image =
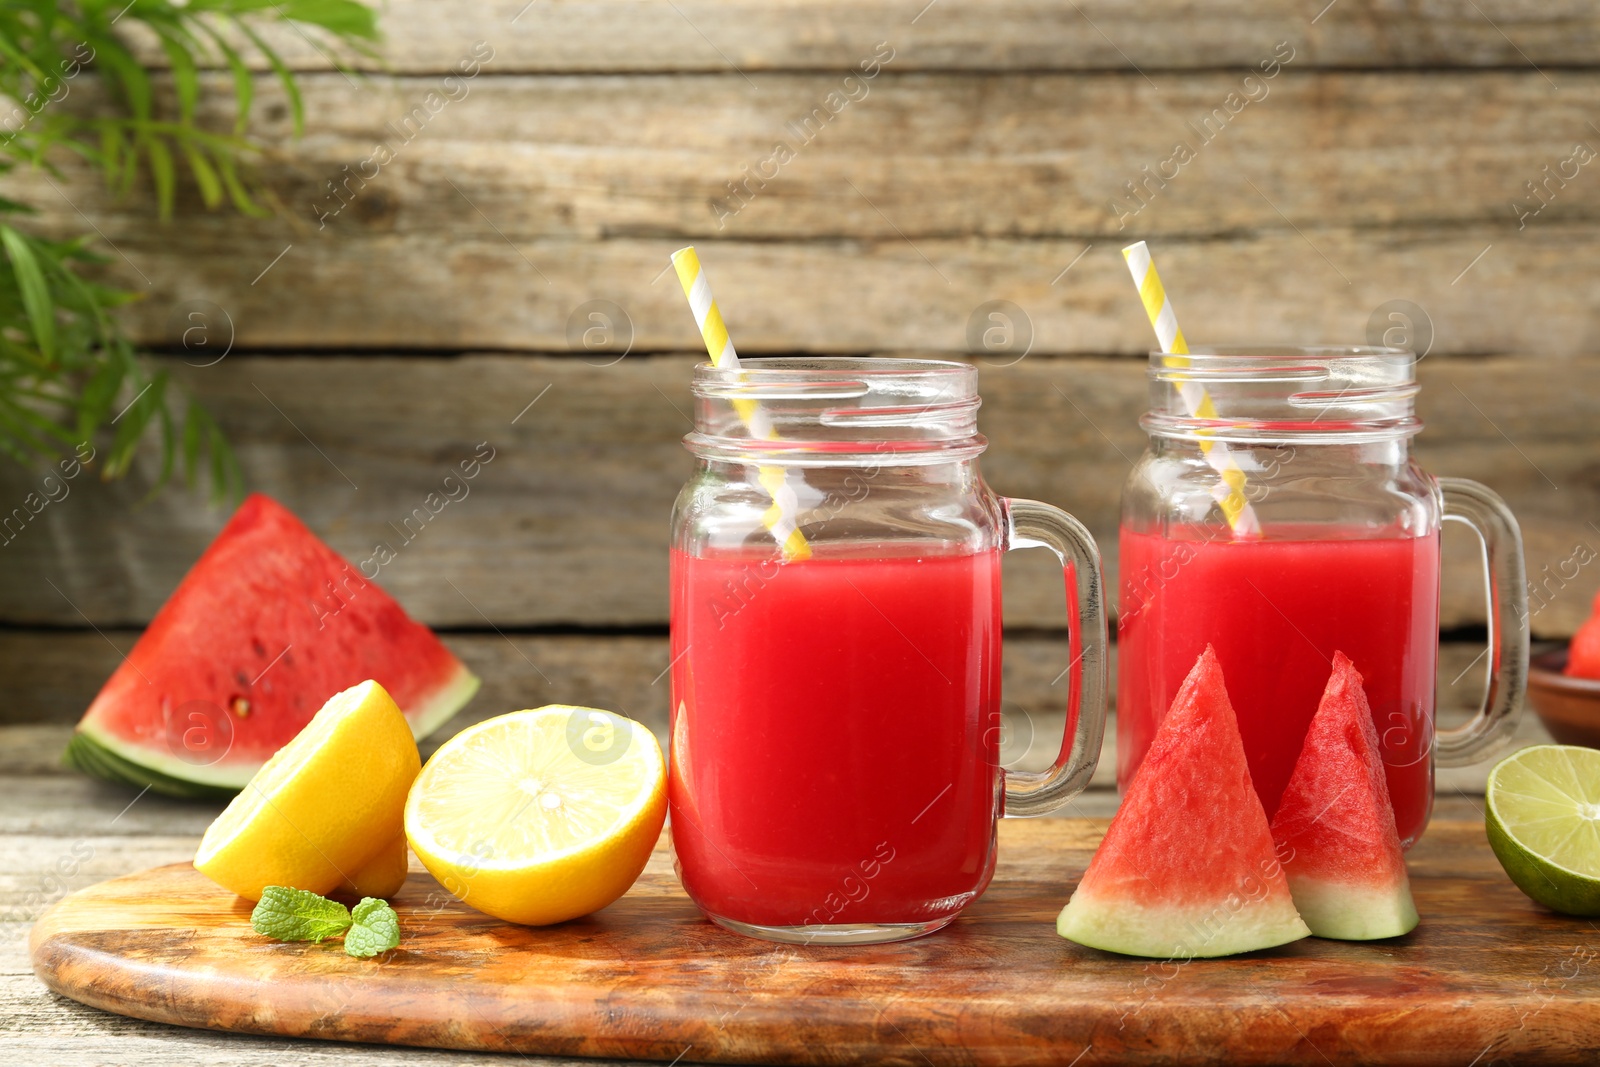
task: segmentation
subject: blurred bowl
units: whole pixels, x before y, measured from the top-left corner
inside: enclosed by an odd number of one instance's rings
[[[1569,652],[1563,647],[1533,657],[1530,661],[1528,697],[1545,728],[1558,743],[1600,748],[1600,680],[1572,677],[1563,673]]]

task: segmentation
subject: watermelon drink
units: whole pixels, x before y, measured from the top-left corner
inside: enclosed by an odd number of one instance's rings
[[[1127,790],[1186,672],[1209,643],[1225,668],[1252,781],[1269,819],[1278,811],[1338,651],[1349,657],[1364,683],[1400,841],[1407,848],[1422,834],[1431,810],[1435,766],[1464,766],[1482,760],[1514,731],[1526,678],[1528,637],[1521,541],[1516,520],[1492,490],[1465,479],[1432,477],[1414,459],[1410,442],[1423,428],[1416,414],[1415,355],[1401,348],[1339,346],[1195,348],[1181,357],[1152,352],[1149,364],[1150,408],[1140,420],[1150,442],[1124,484],[1120,527],[1118,781]],[[1488,680],[1483,703],[1471,720],[1445,730],[1434,726],[1443,522],[1466,524],[1482,543],[1488,592]]]
[[[1252,780],[1269,818],[1276,812],[1327,680],[1334,653],[1344,651],[1364,678],[1400,839],[1409,845],[1419,836],[1431,810],[1433,790],[1432,746],[1437,654],[1439,534],[1364,536],[1357,530],[1298,530],[1291,527],[1258,540],[1172,538],[1124,529],[1120,537],[1122,568],[1119,623],[1118,780],[1130,781],[1191,665],[1209,643],[1225,666]]]
[[[977,370],[971,365],[927,360],[811,357],[747,360],[735,370],[704,364],[695,370],[696,429],[684,439],[697,464],[675,503],[670,561],[672,679],[668,798],[677,873],[689,895],[712,922],[744,935],[793,944],[873,944],[922,936],[952,921],[986,889],[995,867],[996,820],[1003,814],[1044,814],[1084,789],[1097,763],[1104,727],[1108,646],[1099,555],[1087,530],[1058,507],[995,495],[979,472]],[[1060,650],[1069,727],[1053,767],[1034,774],[998,766],[1002,662],[1000,561],[1006,550],[1047,547],[1062,565],[1070,631]]]
[[[676,721],[670,785],[675,845],[685,890],[704,911],[743,923],[778,927],[840,922],[877,923],[944,920],[978,897],[992,875],[994,825],[999,813],[1000,572],[998,551],[930,556],[913,545],[837,554],[824,549],[810,559],[781,563],[749,552],[673,558],[672,643]]]

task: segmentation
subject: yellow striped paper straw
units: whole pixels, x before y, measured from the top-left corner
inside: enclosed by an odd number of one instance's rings
[[[1162,352],[1170,354],[1164,360],[1165,366],[1181,368],[1189,366],[1188,347],[1145,242],[1140,241],[1122,250]],[[1221,475],[1221,483],[1212,491],[1233,531],[1237,534],[1252,536],[1260,534],[1259,522],[1244,493],[1246,476],[1231,456],[1225,442],[1201,440],[1200,446],[1209,463]],[[1179,381],[1179,392],[1191,417],[1214,420],[1217,412],[1208,391],[1199,382]]]
[[[672,253],[671,259],[704,341],[712,364],[719,369],[739,370],[740,362],[694,248],[690,246]],[[811,548],[792,519],[798,510],[798,495],[789,483],[785,468],[777,466],[760,466],[757,479],[774,501],[762,516],[763,524],[771,531],[786,561],[810,558]],[[774,440],[778,437],[765,410],[753,399],[737,398],[732,401],[735,411],[756,439]]]

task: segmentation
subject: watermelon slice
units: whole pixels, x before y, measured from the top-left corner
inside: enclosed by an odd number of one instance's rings
[[[248,497],[183,580],[96,697],[78,726],[64,758],[69,764],[97,777],[177,796],[227,795],[239,791],[274,752],[294,737],[332,695],[371,677],[393,696],[419,738],[449,719],[475,692],[479,681],[430,631],[272,499],[256,493]]]
[[[1306,936],[1311,932],[1297,914],[1281,867],[1275,856],[1268,821],[1251,782],[1237,722],[1214,651],[1208,646],[1180,688],[1088,869],[1057,921],[1058,934],[1083,945],[1131,955],[1173,959],[1220,956],[1278,946]]]
[[[1335,652],[1332,672],[1271,828],[1297,908],[1315,936],[1347,940],[1365,940],[1397,936],[1411,931],[1418,922],[1385,778],[1378,737],[1360,674],[1343,652]]]

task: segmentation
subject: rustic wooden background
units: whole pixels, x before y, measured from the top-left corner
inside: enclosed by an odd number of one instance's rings
[[[1600,174],[1570,161],[1579,146],[1600,147],[1599,21],[1585,4],[1479,3],[1025,3],[482,3],[406,0],[388,6],[384,56],[353,75],[330,69],[326,52],[290,31],[278,39],[303,74],[308,134],[293,140],[282,93],[262,74],[255,129],[272,146],[260,169],[283,214],[265,222],[205,211],[191,195],[169,224],[154,223],[148,198],[111,202],[88,174],[56,191],[22,176],[52,232],[102,232],[118,279],[145,292],[128,321],[232,434],[250,485],[275,495],[351,558],[364,559],[480,441],[497,450],[485,472],[382,572],[380,581],[478,668],[488,683],[472,718],[553,699],[597,701],[659,723],[665,710],[666,518],[690,462],[680,445],[697,334],[666,264],[671,249],[697,242],[743,353],[909,353],[979,361],[989,480],[1002,492],[1053,500],[1080,515],[1101,541],[1113,582],[1118,487],[1143,441],[1141,356],[1152,343],[1117,250],[1137,237],[1152,241],[1189,336],[1197,341],[1363,341],[1385,304],[1431,327],[1418,454],[1435,474],[1477,477],[1505,495],[1524,522],[1530,576],[1545,580],[1536,634],[1570,634],[1600,580],[1593,566],[1570,577],[1579,546],[1600,546],[1597,461]],[[178,490],[139,507],[146,477],[107,487],[83,479],[0,552],[0,658],[10,693],[4,720],[65,729],[227,515]],[[1063,604],[1046,559],[1013,562],[1006,616],[1018,635],[1010,709],[1045,716],[1056,708]],[[1468,538],[1453,537],[1443,623],[1465,652],[1481,631],[1483,599]],[[1020,308],[1015,349],[974,352],[968,320],[990,300]],[[1124,188],[1168,158],[1181,138],[1198,154],[1140,207]],[[780,141],[795,155],[742,205],[728,187],[761,170]],[[1251,100],[1206,144],[1192,130],[1233,93]],[[396,153],[374,178],[331,194],[382,141]],[[37,477],[0,467],[0,499],[22,499]],[[1477,677],[1449,668],[1447,705],[1475,698]],[[599,306],[615,328],[592,349],[578,335]],[[846,104],[806,139],[796,124],[840,95]],[[449,78],[459,62],[476,59],[477,76]],[[1272,78],[1259,64],[1291,55]]]
[[[1530,576],[1547,582],[1533,629],[1543,639],[1570,634],[1600,583],[1600,567],[1566,573],[1580,548],[1600,549],[1600,161],[1573,166],[1577,146],[1600,150],[1600,17],[1582,0],[1141,0],[898,0],[891,2],[389,0],[384,58],[349,76],[292,33],[277,37],[303,75],[308,134],[293,140],[282,92],[262,74],[255,131],[272,146],[260,169],[283,214],[265,222],[205,211],[191,194],[170,224],[156,224],[148,197],[112,203],[86,173],[54,190],[20,176],[51,232],[104,234],[116,278],[146,293],[127,320],[232,434],[250,486],[273,494],[351,558],[362,559],[481,441],[497,449],[494,461],[379,577],[483,676],[485,688],[458,723],[553,700],[611,706],[660,726],[666,714],[666,520],[690,461],[680,446],[698,338],[666,261],[673,248],[697,244],[742,353],[889,353],[979,360],[989,481],[1001,492],[1059,502],[1089,523],[1114,575],[1117,489],[1141,446],[1142,356],[1152,342],[1117,249],[1148,238],[1193,342],[1363,342],[1380,307],[1405,300],[1431,323],[1417,453],[1431,472],[1486,481],[1522,518]],[[65,735],[126,647],[227,516],[180,489],[139,507],[146,471],[123,485],[78,482],[0,553],[0,789],[0,901],[13,905],[91,822],[95,855],[71,883],[185,856],[204,817],[116,815],[125,798],[55,770]],[[1059,728],[1062,602],[1047,560],[1019,560],[1007,585],[1009,758],[1037,763]],[[1441,693],[1448,718],[1476,700],[1483,605],[1470,544],[1451,536]],[[1256,98],[1135,214],[1123,186],[1169,157],[1193,124],[1248,88]],[[5,1001],[59,1044],[84,1024],[18,970],[21,922],[6,922]],[[452,96],[336,216],[328,192],[434,92]],[[1010,301],[1026,316],[1027,349],[973,354],[968,320],[989,301]],[[795,156],[735,214],[713,206],[783,141]],[[597,300],[621,310],[611,342],[586,350],[573,326]],[[790,125],[844,90],[857,96],[805,144]],[[1285,43],[1294,56],[1260,91],[1242,80]],[[0,467],[0,501],[21,501],[38,475]],[[844,80],[886,46],[894,55],[870,81]],[[450,86],[451,67],[488,51],[479,75]],[[1448,778],[1448,789],[1481,787],[1482,769]]]

